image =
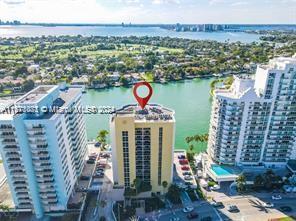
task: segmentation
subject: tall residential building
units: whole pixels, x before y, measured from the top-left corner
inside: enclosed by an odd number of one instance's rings
[[[173,154],[175,130],[175,124],[174,113],[173,111],[156,104],[145,105],[147,106],[142,110],[138,105],[127,105],[116,111],[110,120],[111,136],[112,154],[113,170],[114,184],[120,187],[128,188],[132,186],[133,182],[137,178],[144,182],[152,187],[152,192],[159,193],[163,191],[162,182],[166,181],[169,185],[172,181],[173,173]]]
[[[296,158],[296,63],[296,58],[282,58],[271,59],[267,65],[262,65],[258,66],[254,80],[242,77],[236,77],[230,89],[217,89],[213,99],[212,112],[209,133],[208,152],[209,156],[217,163],[235,165],[254,165],[270,167],[285,166],[288,160]]]
[[[82,113],[72,112],[71,109],[80,106],[82,92],[80,87],[47,86],[43,85],[34,89],[16,101],[10,108],[18,109],[18,113],[0,113],[0,150],[7,176],[7,180],[11,191],[16,209],[20,211],[33,211],[39,219],[47,212],[58,211],[67,209],[67,202],[73,191],[75,183],[83,168],[84,160],[87,150],[87,145],[85,123]],[[65,114],[49,111],[58,108],[68,110]]]

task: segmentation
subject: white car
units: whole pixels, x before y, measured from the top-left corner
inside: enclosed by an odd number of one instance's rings
[[[274,204],[273,203],[265,202],[264,201],[263,206],[266,208],[270,208],[274,207]]]
[[[192,212],[194,209],[193,207],[189,206],[184,208],[183,207],[183,212],[186,213]]]
[[[193,180],[193,177],[189,175],[187,175],[183,177],[185,178],[183,179],[188,180]]]
[[[272,199],[275,200],[281,200],[282,199],[281,195],[277,194],[279,195],[272,195]]]
[[[219,185],[215,185],[209,188],[212,190],[219,190],[220,188],[220,186]]]

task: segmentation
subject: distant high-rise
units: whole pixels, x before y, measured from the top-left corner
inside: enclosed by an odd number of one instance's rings
[[[47,86],[43,85],[38,87],[26,94],[15,102],[11,108],[15,108],[22,109],[22,112],[14,113],[0,113],[0,149],[8,181],[15,205],[17,210],[26,211],[33,211],[39,219],[46,212],[58,211],[67,209],[67,202],[74,189],[75,183],[82,170],[87,149],[85,124],[83,114],[69,111],[68,113],[56,113],[47,110],[53,109],[58,107],[67,110],[80,106],[82,90],[77,87],[71,87]]]
[[[254,80],[244,77],[236,77],[230,89],[219,89],[215,91],[214,95],[209,133],[208,153],[214,161],[222,164],[241,165],[263,165],[267,167],[282,166],[286,165],[288,159],[296,159],[296,58],[277,58],[270,61],[268,65],[259,65]]]
[[[152,186],[152,192],[159,193],[164,191],[162,184],[165,180],[169,185],[172,181],[173,171],[173,153],[174,143],[175,125],[174,112],[159,105],[153,105],[151,104],[146,106],[142,111],[139,106],[133,105],[128,105],[116,111],[116,112],[112,117],[110,122],[111,134],[112,156],[113,167],[114,185],[125,188],[132,187],[134,180],[137,178],[146,184]]]

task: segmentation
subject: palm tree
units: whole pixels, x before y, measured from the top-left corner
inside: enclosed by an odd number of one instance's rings
[[[204,143],[208,141],[208,134],[197,134],[193,136],[189,136],[185,138],[186,143],[189,145],[189,148],[192,153],[194,149],[194,144],[193,146],[192,142],[197,143]]]
[[[260,174],[256,176],[254,180],[254,187],[257,188],[262,187],[264,184],[264,179],[261,174]]]
[[[237,188],[239,192],[243,192],[245,190],[246,178],[242,173],[241,176],[240,174],[236,180],[237,186]]]
[[[168,182],[167,181],[163,181],[162,183],[163,189],[164,187],[164,193],[167,186],[168,186]]]
[[[263,176],[264,178],[264,185],[267,189],[271,189],[273,184],[273,182],[275,178],[275,176],[276,176],[272,170],[268,169],[264,174]]]
[[[128,219],[131,221],[139,221],[139,217],[135,216],[133,216]]]
[[[1,209],[6,217],[8,215],[6,214],[10,212],[10,207],[9,206],[4,204],[0,204],[0,211]]]
[[[109,133],[107,130],[100,130],[98,133],[97,137],[97,141],[101,143],[101,150],[106,150],[106,138]]]

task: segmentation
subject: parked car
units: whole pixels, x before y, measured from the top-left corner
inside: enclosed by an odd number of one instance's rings
[[[186,180],[185,185],[189,186],[193,185],[193,183],[189,181],[187,181]]]
[[[182,166],[181,169],[187,171],[190,169],[188,166]]]
[[[190,173],[192,172],[186,171],[182,173],[183,175],[184,176],[188,176],[186,175],[190,176],[193,175]]]
[[[103,158],[110,158],[110,154],[106,153],[102,153],[99,155]]]
[[[183,212],[186,213],[192,212],[194,209],[193,207],[189,206],[184,208],[183,207]]]
[[[86,181],[90,179],[90,177],[88,176],[82,176],[81,175],[80,180],[82,180]]]
[[[179,160],[179,163],[182,165],[187,165],[188,164],[188,160],[186,159],[183,159]]]
[[[220,189],[220,186],[219,185],[215,185],[211,187],[210,186],[210,190],[215,190],[213,191],[218,190]]]
[[[224,204],[221,202],[211,202],[211,205],[218,208],[219,207],[220,208],[224,207]]]
[[[291,193],[293,191],[293,187],[289,186],[284,186],[284,189],[286,193]]]
[[[100,147],[101,145],[101,143],[100,142],[96,142],[94,146],[96,147]]]
[[[265,202],[264,201],[263,206],[267,208],[271,208],[274,207],[274,204],[269,202]]]
[[[289,206],[283,206],[278,209],[282,212],[291,212],[292,210],[293,209]]]
[[[198,218],[198,213],[194,212],[192,212],[188,214],[187,217],[189,219],[194,219]]]
[[[236,205],[229,205],[227,209],[229,212],[235,213],[240,212],[240,211]]]
[[[96,162],[93,160],[87,160],[87,164],[94,164]]]
[[[178,159],[186,159],[186,156],[184,155],[178,155]]]
[[[183,177],[185,178],[183,179],[188,180],[193,180],[193,177],[189,175],[187,175]]]
[[[281,200],[282,198],[280,194],[274,194],[273,196],[272,194],[272,199],[275,200]]]

